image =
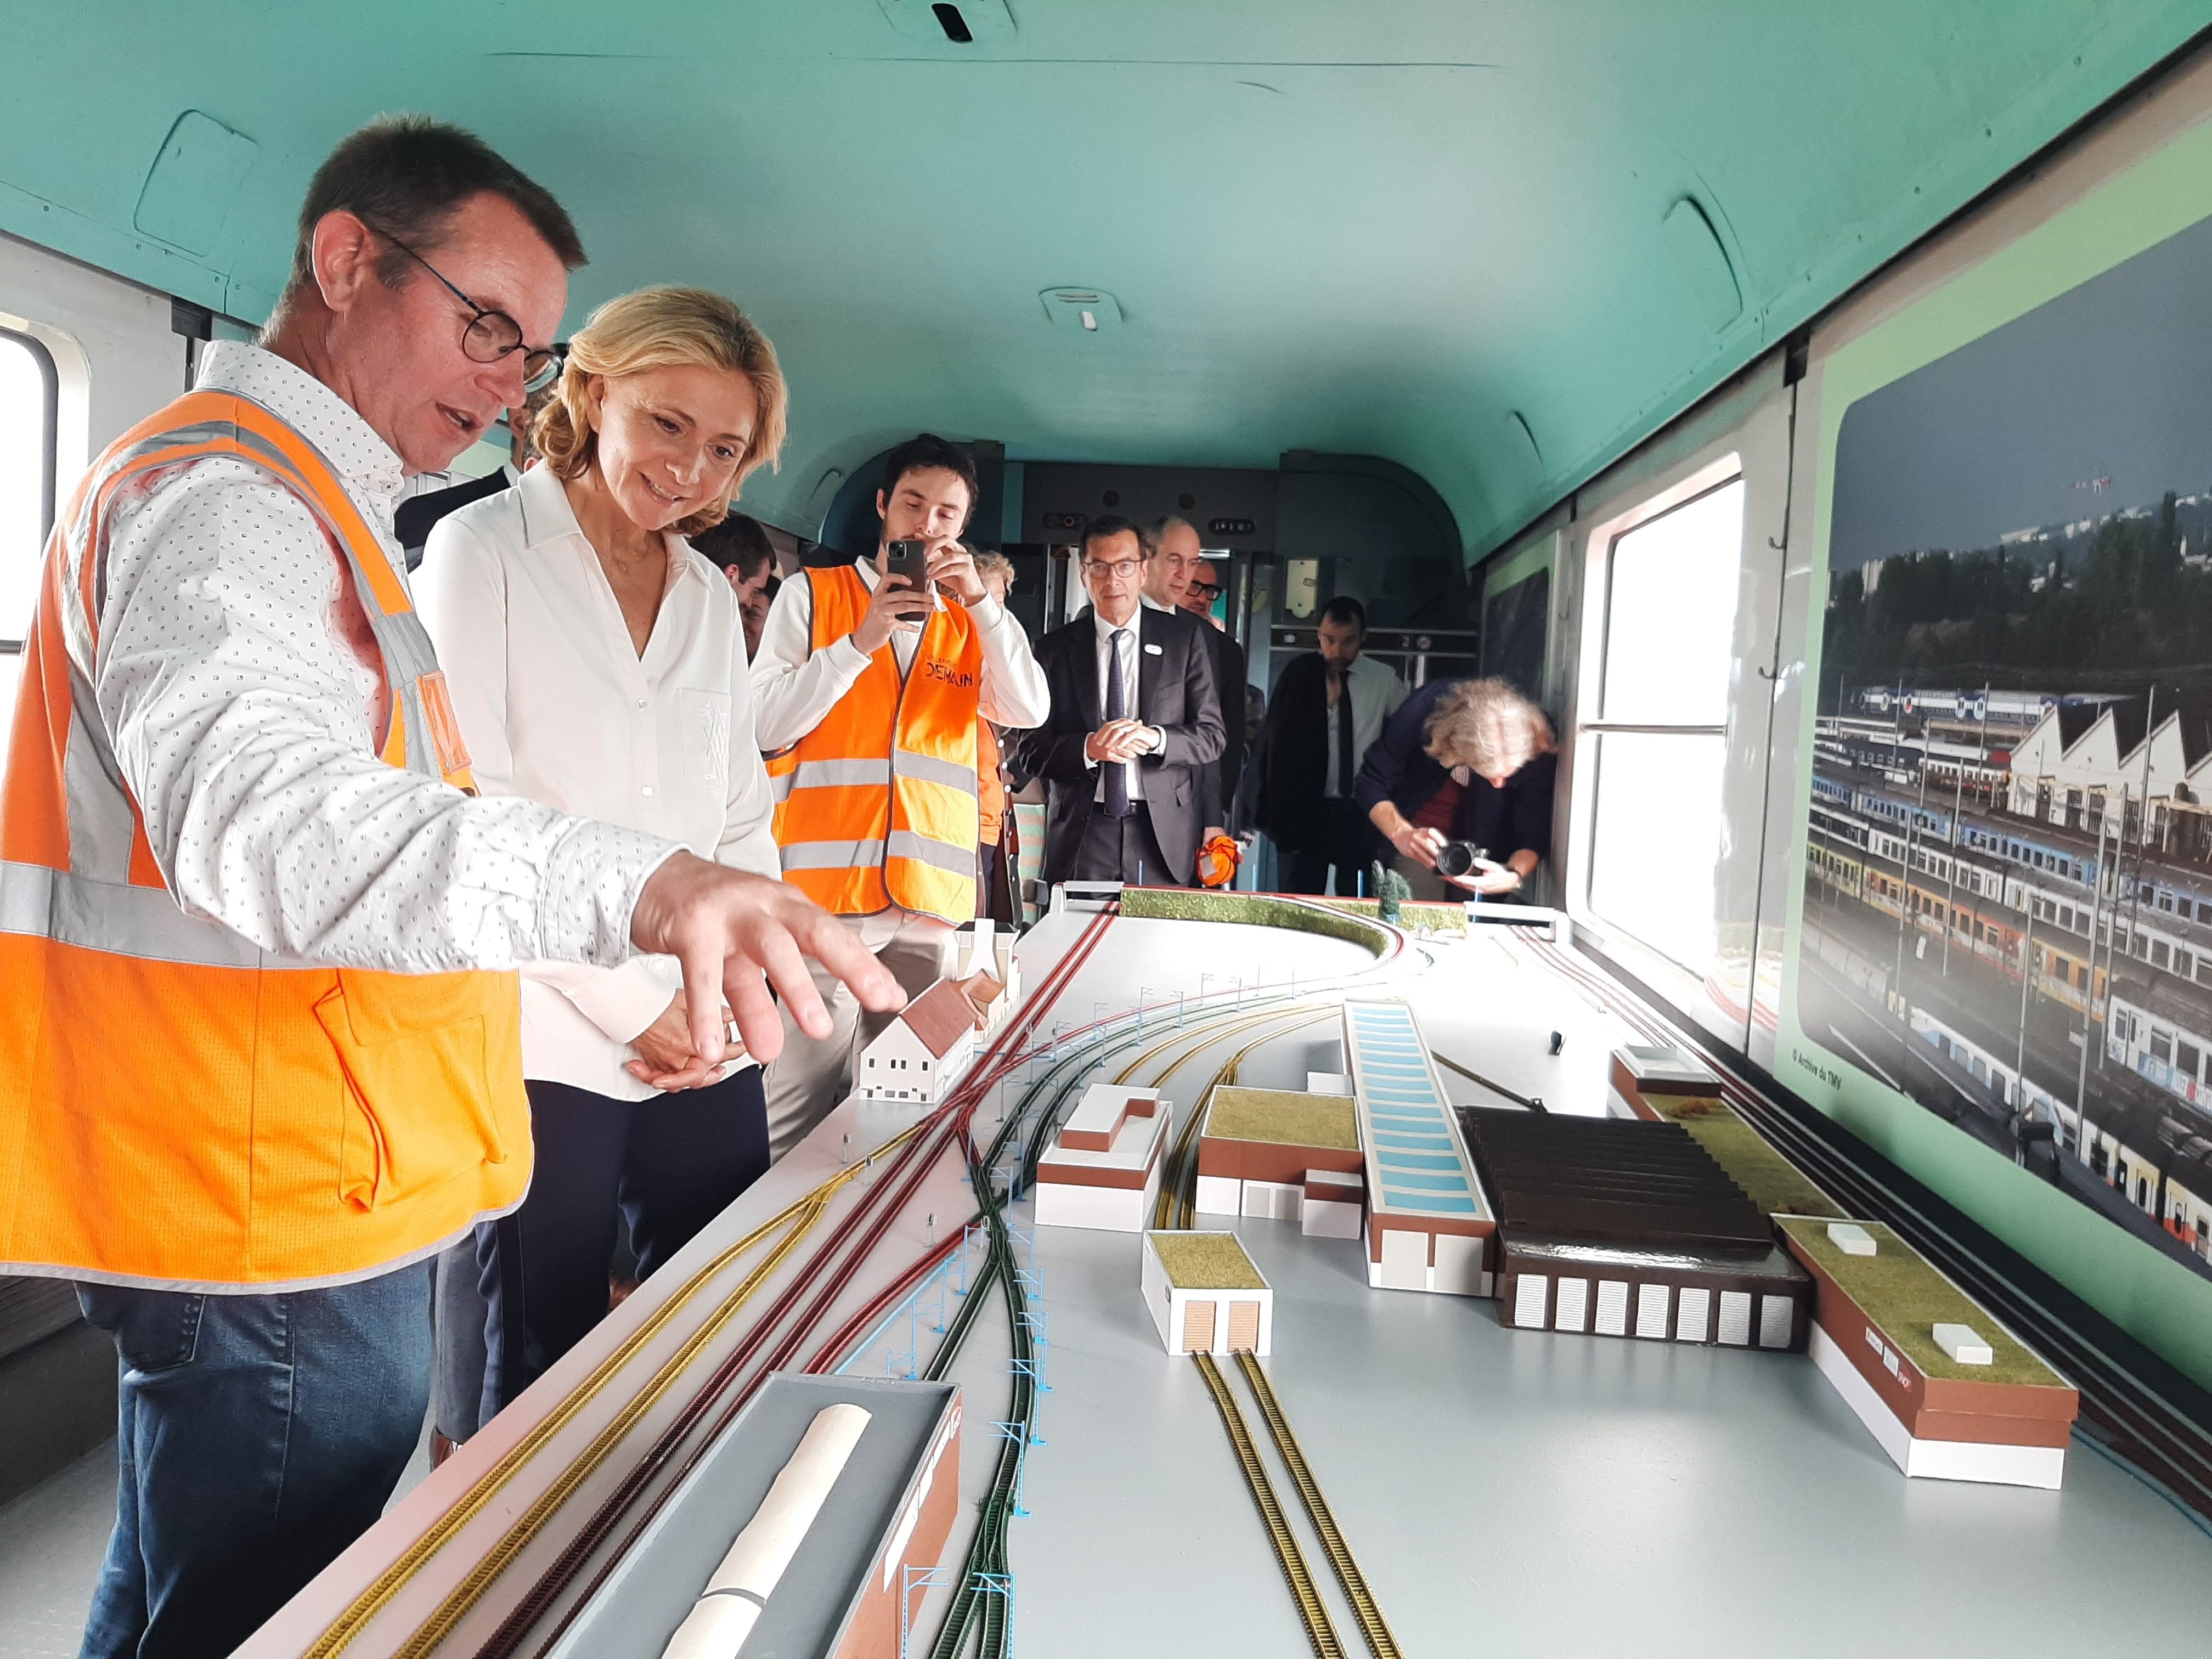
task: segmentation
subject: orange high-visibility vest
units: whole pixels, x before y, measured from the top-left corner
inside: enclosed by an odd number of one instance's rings
[[[49,541],[0,798],[0,1268],[161,1287],[291,1289],[346,1282],[424,1256],[481,1218],[520,1202],[531,1171],[530,1123],[521,1073],[518,978],[512,973],[392,974],[325,967],[264,951],[226,927],[185,914],[167,888],[94,702],[92,671],[104,602],[109,513],[119,493],[181,463],[225,456],[262,468],[315,511],[381,653],[386,763],[469,787],[466,758],[430,642],[386,555],[327,460],[288,423],[239,394],[198,391],[179,399],[109,446],[79,486]]]
[[[981,654],[975,627],[963,607],[949,602],[927,620],[904,679],[888,641],[817,726],[767,764],[777,799],[773,823],[785,879],[836,915],[869,915],[894,904],[959,924],[975,917],[978,836],[976,760]],[[851,565],[805,572],[812,591],[811,650],[821,651],[853,632],[872,597],[856,569]]]

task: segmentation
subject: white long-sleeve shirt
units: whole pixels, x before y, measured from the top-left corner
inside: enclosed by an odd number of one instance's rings
[[[857,681],[870,659],[848,636],[817,652],[811,649],[811,585],[802,574],[783,582],[770,609],[751,672],[755,705],[755,737],[762,750],[786,749],[809,733]],[[1048,687],[1019,623],[995,600],[987,598],[966,608],[978,634],[982,662],[978,707],[982,718],[1005,728],[1028,729],[1042,724],[1051,708]],[[909,669],[920,639],[920,629],[893,628],[891,646],[902,676]],[[854,561],[862,580],[872,593],[878,580],[872,558]]]
[[[113,507],[94,691],[168,890],[187,912],[221,923],[269,951],[343,966],[415,972],[511,968],[540,957],[617,965],[630,957],[629,916],[647,878],[678,846],[673,839],[575,817],[522,798],[473,799],[435,779],[386,766],[375,757],[379,681],[349,575],[307,506],[266,473],[242,461],[214,457],[157,474]],[[199,386],[246,395],[295,427],[331,462],[397,574],[403,566],[392,527],[403,464],[353,409],[300,368],[249,345],[218,341],[203,356]]]
[[[560,480],[542,465],[525,474],[516,487],[457,509],[433,527],[416,580],[418,608],[437,648],[478,787],[486,795],[518,796],[682,842],[697,855],[775,878],[780,875],[769,780],[750,733],[752,714],[739,605],[727,581],[680,538],[670,535],[668,577],[644,654],[636,652],[617,599]],[[524,1073],[628,1101],[656,1094],[623,1068],[637,1055],[630,1042],[662,1014],[682,982],[672,957],[638,957],[615,969],[545,961],[522,969]]]

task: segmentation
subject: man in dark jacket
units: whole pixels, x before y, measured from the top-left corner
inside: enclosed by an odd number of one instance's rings
[[[1211,662],[1198,623],[1188,615],[1139,605],[1144,546],[1136,525],[1114,514],[1091,521],[1081,548],[1081,574],[1093,607],[1038,641],[1036,654],[1051,690],[1051,714],[1043,725],[1022,735],[1019,769],[1048,781],[1048,805],[1043,876],[1048,884],[1078,878],[1189,885],[1194,878],[1204,806],[1202,769],[1221,754],[1224,733]]]
[[[1395,672],[1361,653],[1366,631],[1364,611],[1356,599],[1340,595],[1323,608],[1317,628],[1318,650],[1291,659],[1279,679],[1255,759],[1258,823],[1275,843],[1279,853],[1278,886],[1285,892],[1320,895],[1328,891],[1332,868],[1340,897],[1363,890],[1362,878],[1381,848],[1355,795],[1361,760],[1407,695]]]

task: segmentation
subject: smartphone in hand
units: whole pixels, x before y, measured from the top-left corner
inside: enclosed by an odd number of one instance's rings
[[[921,539],[896,539],[886,544],[885,574],[904,576],[915,591],[928,594],[933,602],[933,609],[942,609],[942,600],[926,580],[929,544]]]

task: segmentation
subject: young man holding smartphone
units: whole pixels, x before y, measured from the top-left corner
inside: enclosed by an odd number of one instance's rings
[[[912,994],[935,979],[946,933],[975,915],[978,838],[977,720],[1024,730],[1042,723],[1050,706],[1045,680],[1020,626],[988,592],[959,537],[974,510],[977,487],[972,460],[955,445],[926,433],[890,452],[876,501],[882,527],[875,553],[832,568],[809,568],[779,590],[751,669],[757,731],[778,797],[775,826],[786,879],[837,915]],[[780,1159],[842,1096],[854,1049],[877,1034],[851,997],[825,986],[834,1030],[818,1041],[789,1028],[786,1049],[767,1075],[771,1154]]]

